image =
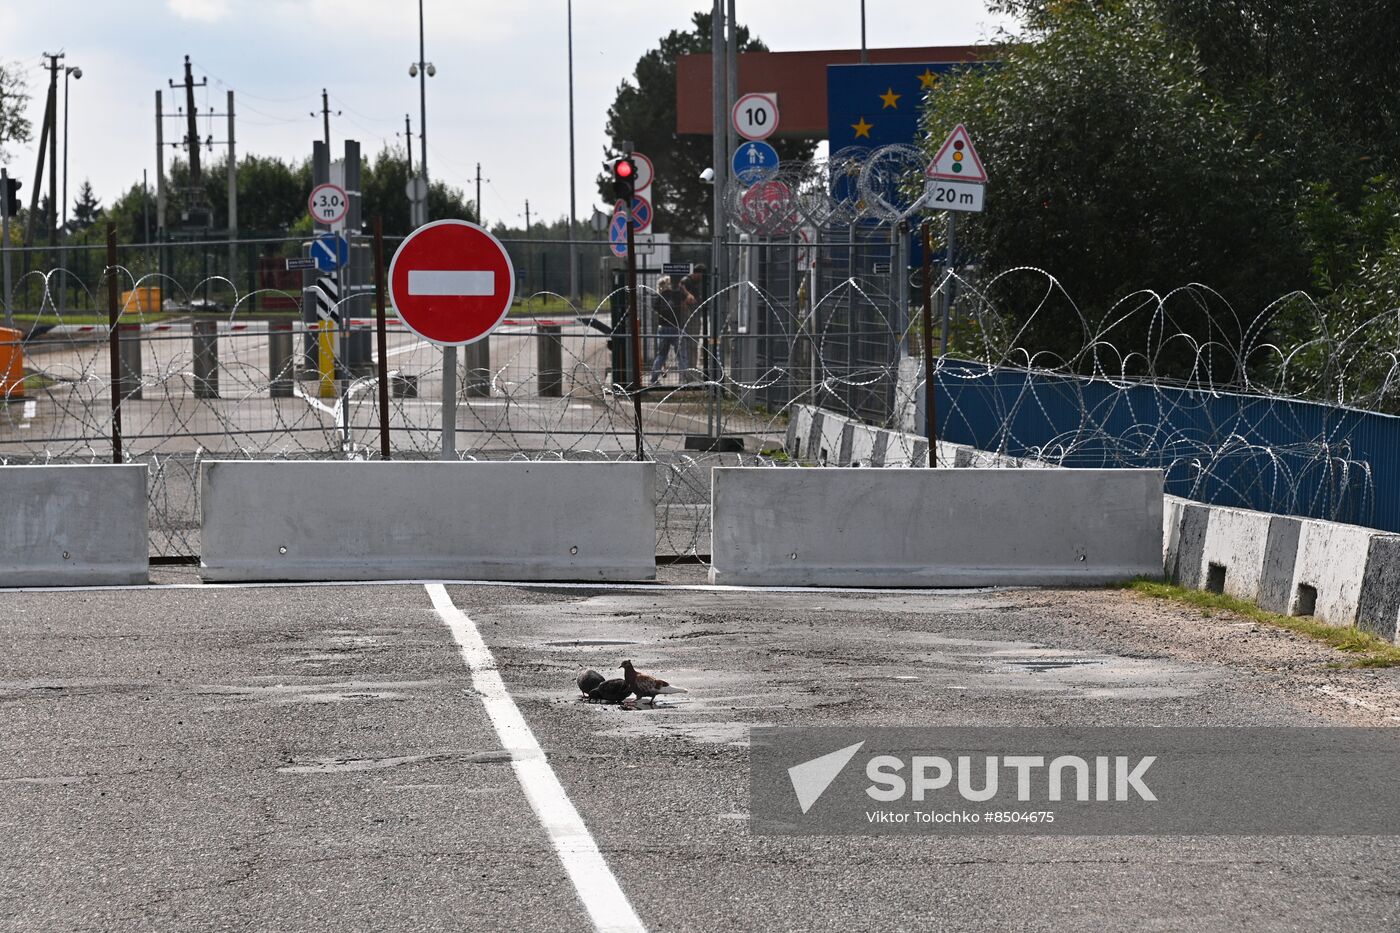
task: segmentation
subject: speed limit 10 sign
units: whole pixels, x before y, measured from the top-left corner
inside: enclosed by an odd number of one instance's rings
[[[314,187],[308,200],[309,213],[315,222],[332,226],[344,219],[348,210],[348,197],[346,191],[338,185],[326,183]]]
[[[732,123],[739,136],[751,140],[762,140],[773,134],[777,129],[779,118],[777,103],[777,95],[773,93],[749,93],[742,96],[736,101],[731,115]]]

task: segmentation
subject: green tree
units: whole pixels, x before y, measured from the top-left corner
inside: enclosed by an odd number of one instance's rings
[[[0,62],[0,161],[7,162],[10,154],[5,147],[9,142],[27,143],[31,135],[31,124],[24,114],[29,100],[23,71],[18,64]]]
[[[103,216],[103,210],[99,201],[96,197],[89,180],[85,179],[74,202],[70,227],[74,230],[84,230],[94,225]]]
[[[924,126],[935,146],[959,121],[967,124],[991,176],[985,214],[964,216],[959,238],[982,265],[984,280],[999,270],[1028,265],[1049,271],[1065,291],[1046,304],[1044,284],[1028,276],[1007,276],[993,298],[1020,346],[1070,359],[1096,340],[1112,342],[1119,352],[1147,354],[1156,371],[1189,375],[1200,342],[1215,340],[1238,347],[1244,327],[1230,304],[1248,319],[1278,296],[1306,282],[1306,268],[1292,211],[1296,189],[1285,157],[1268,149],[1248,130],[1239,112],[1209,86],[1194,48],[1168,27],[1155,3],[1144,0],[1001,5],[1026,17],[1029,34],[998,49],[999,66],[967,72],[939,84],[927,100]],[[1205,283],[1225,300],[1172,302],[1166,320],[1154,319],[1155,301],[1140,302],[1143,313],[1132,314],[1120,300],[1144,288],[1164,293],[1191,283]],[[1193,340],[1157,345],[1163,329],[1193,335]],[[1228,379],[1236,362],[1223,353],[1212,374]]]
[[[638,60],[632,81],[623,80],[608,111],[607,132],[612,143],[605,153],[608,162],[620,155],[620,142],[627,140],[653,161],[656,177],[651,187],[656,230],[670,232],[675,239],[696,238],[707,232],[712,214],[712,186],[700,181],[699,174],[712,163],[712,144],[710,135],[677,135],[676,60],[685,53],[709,53],[711,46],[711,15],[707,12],[696,12],[689,31],[672,30]],[[813,140],[781,138],[771,140],[782,159],[808,159],[816,146]],[[735,39],[740,52],[767,51],[767,47],[740,25]],[[598,177],[598,192],[606,204],[613,203],[610,172],[605,170]]]

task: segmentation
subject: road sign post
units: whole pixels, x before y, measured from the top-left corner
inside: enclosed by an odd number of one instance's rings
[[[402,242],[389,265],[388,284],[391,300],[405,327],[420,337],[443,347],[443,391],[442,460],[455,459],[456,379],[456,348],[487,338],[507,315],[514,297],[515,269],[503,244],[483,228],[462,220],[440,220],[421,226]]]
[[[642,345],[637,290],[635,234],[635,225],[631,204],[626,207],[625,223],[627,252],[627,281],[632,353],[632,394],[635,424],[635,438],[637,461],[645,461],[643,441],[642,406],[641,394],[642,386],[642,364],[641,353]]]

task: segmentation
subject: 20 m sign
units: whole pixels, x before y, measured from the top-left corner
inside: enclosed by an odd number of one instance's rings
[[[981,212],[983,208],[983,198],[985,186],[981,184],[940,180],[930,180],[925,189],[924,208],[931,210],[947,210],[969,212]]]

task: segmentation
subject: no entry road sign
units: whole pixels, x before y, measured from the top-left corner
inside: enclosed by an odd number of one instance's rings
[[[441,220],[417,228],[397,249],[389,267],[389,298],[406,327],[426,340],[444,346],[466,345],[486,337],[506,316],[513,300],[515,281],[513,265],[504,246],[484,228],[462,220]]]

